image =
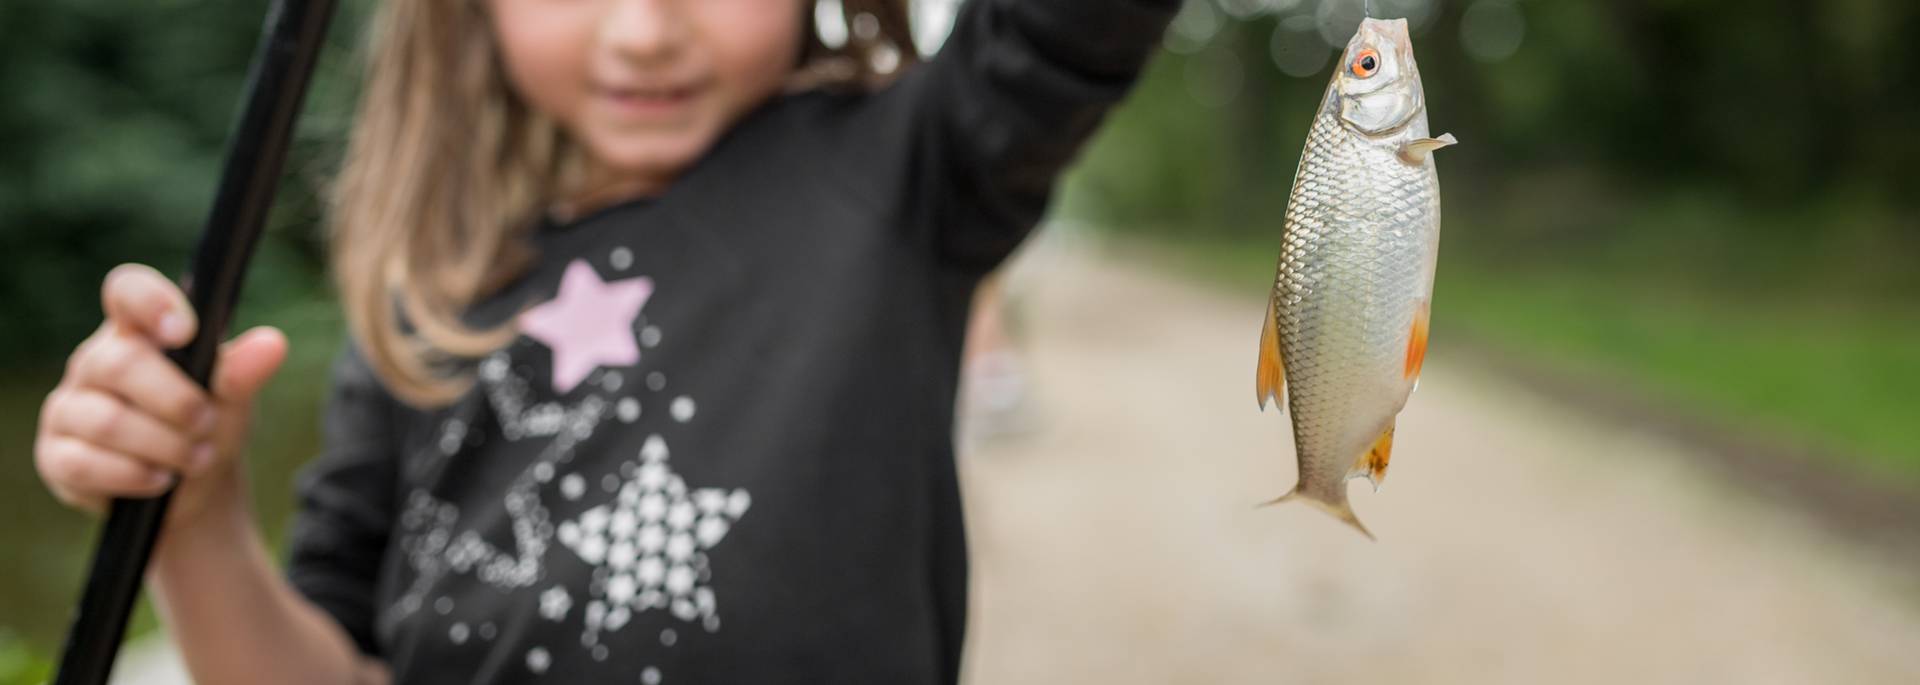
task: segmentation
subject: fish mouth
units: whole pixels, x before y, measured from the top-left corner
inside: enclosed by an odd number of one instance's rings
[[[1365,17],[1360,24],[1359,31],[1364,32],[1370,31],[1399,39],[1403,41],[1409,36],[1409,26],[1405,18],[1382,19],[1381,18]]]

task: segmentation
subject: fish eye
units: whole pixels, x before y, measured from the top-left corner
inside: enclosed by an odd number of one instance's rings
[[[1351,73],[1360,78],[1368,78],[1378,71],[1379,64],[1378,53],[1369,47],[1356,55],[1350,66]]]

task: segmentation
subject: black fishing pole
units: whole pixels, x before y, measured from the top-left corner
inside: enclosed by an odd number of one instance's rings
[[[200,321],[196,336],[186,347],[169,352],[169,357],[203,388],[210,387],[219,345],[226,334],[250,257],[271,207],[289,141],[334,5],[334,0],[272,0],[248,77],[244,104],[231,138],[215,199],[188,271],[180,282]],[[89,574],[53,683],[57,685],[104,685],[108,680],[171,497],[171,491],[153,499],[115,499],[100,535]]]

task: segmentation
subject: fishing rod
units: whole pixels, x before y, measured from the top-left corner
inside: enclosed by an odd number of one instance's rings
[[[191,343],[167,355],[202,388],[210,388],[219,346],[226,334],[249,260],[272,204],[289,142],[336,1],[332,0],[272,0],[250,68],[241,113],[232,134],[214,202],[181,285],[201,323]],[[104,685],[108,680],[173,492],[153,498],[114,500],[95,549],[87,581],[67,637],[53,685]]]

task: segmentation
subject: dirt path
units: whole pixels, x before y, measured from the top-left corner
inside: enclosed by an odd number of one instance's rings
[[[1801,517],[1746,498],[1669,442],[1582,417],[1454,362],[1445,349],[1444,320],[1422,386],[1399,421],[1393,470],[1379,494],[1354,485],[1355,508],[1381,541],[1372,544],[1308,506],[1253,508],[1292,485],[1294,469],[1286,420],[1254,409],[1251,374],[1260,301],[1225,297],[1144,268],[1055,254],[1023,290],[1040,431],[971,449],[962,457],[977,581],[967,671],[971,683],[1573,682],[1920,683],[1920,610],[1894,570],[1823,534]]]

